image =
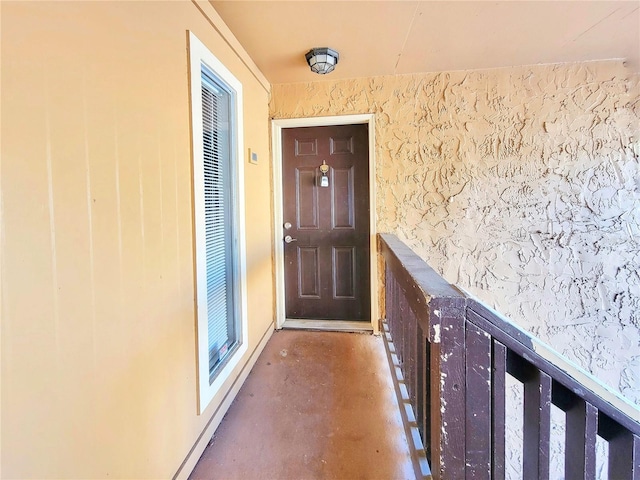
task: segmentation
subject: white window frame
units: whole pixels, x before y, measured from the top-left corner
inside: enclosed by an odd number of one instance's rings
[[[198,400],[198,414],[202,414],[223,385],[230,377],[248,348],[247,289],[246,278],[245,205],[243,154],[243,103],[242,84],[209,50],[193,33],[189,32],[190,78],[192,123],[193,187],[196,287],[196,313]],[[206,254],[204,189],[204,166],[202,104],[202,82],[201,77],[203,64],[232,90],[233,131],[231,152],[233,152],[231,181],[233,181],[232,204],[232,216],[234,223],[233,248],[235,252],[234,265],[234,287],[238,297],[235,303],[236,314],[239,319],[238,346],[210,382],[207,304]]]

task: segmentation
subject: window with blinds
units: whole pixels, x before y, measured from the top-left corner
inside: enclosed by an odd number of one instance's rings
[[[233,207],[232,192],[231,145],[232,141],[230,104],[233,96],[203,64],[201,75],[202,87],[203,157],[206,253],[206,280],[209,364],[210,382],[237,342],[234,302],[234,271],[233,224],[231,212]]]
[[[193,163],[194,253],[196,281],[196,316],[198,391],[198,411],[201,415],[237,369],[248,349],[246,262],[244,224],[243,133],[243,86],[232,73],[191,31],[189,37],[192,145]]]

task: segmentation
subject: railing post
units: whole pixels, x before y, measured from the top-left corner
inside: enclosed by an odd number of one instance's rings
[[[490,480],[491,476],[492,433],[492,339],[490,335],[471,323],[467,322],[466,327],[465,361],[466,383],[466,413],[465,417],[466,429],[466,478],[477,480]]]
[[[451,480],[465,478],[465,359],[465,306],[464,297],[457,298],[433,298],[429,305],[429,318],[431,349],[430,367],[431,413],[431,468],[434,479]]]
[[[502,344],[493,338],[492,343],[491,400],[491,431],[492,453],[492,480],[505,480],[505,455],[506,449],[505,438],[506,430],[505,426],[506,418],[506,386],[507,364],[507,348]]]
[[[565,480],[594,480],[596,476],[596,446],[597,424],[597,409],[592,405],[573,395],[572,401],[573,405],[566,410],[565,461]]]
[[[550,376],[539,370],[531,368],[533,374],[524,382],[524,408],[523,455],[523,480],[547,480],[549,476],[550,421],[552,380]]]
[[[598,419],[598,432],[603,438],[609,442],[608,475],[609,479],[624,480],[640,480],[640,436],[628,430],[615,421],[601,413]]]
[[[640,437],[629,432],[624,432],[610,441],[609,466],[609,479],[618,478],[622,480],[636,480],[640,479]]]

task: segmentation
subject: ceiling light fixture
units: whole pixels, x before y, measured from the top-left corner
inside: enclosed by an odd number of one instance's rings
[[[308,64],[312,71],[319,74],[326,74],[333,71],[339,59],[339,53],[332,49],[325,47],[320,48],[314,48],[307,52],[305,56]]]

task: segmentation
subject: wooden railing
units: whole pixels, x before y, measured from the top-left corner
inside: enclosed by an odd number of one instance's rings
[[[449,284],[395,236],[382,234],[377,242],[385,264],[385,317],[434,478],[447,480],[470,479],[505,479],[505,452],[514,446],[505,444],[507,429],[506,385],[509,376],[522,383],[522,444],[518,446],[522,453],[521,478],[535,480],[549,479],[550,468],[551,405],[565,412],[564,433],[564,476],[566,480],[596,478],[596,443],[604,441],[608,445],[607,464],[608,480],[640,480],[640,426],[638,409],[554,352],[550,348]]]

